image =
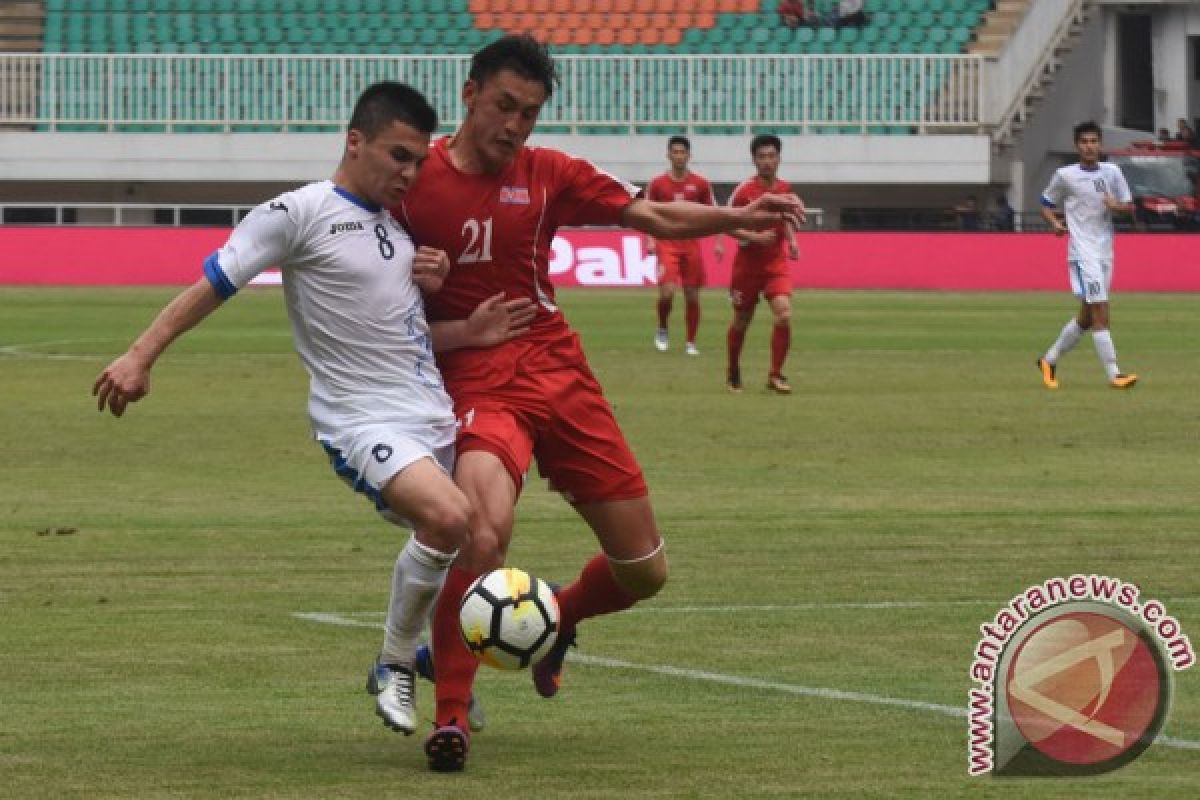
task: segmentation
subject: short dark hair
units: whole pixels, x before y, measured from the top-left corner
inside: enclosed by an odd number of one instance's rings
[[[559,79],[556,65],[546,46],[529,34],[510,34],[497,39],[476,52],[472,58],[468,78],[481,85],[501,71],[507,69],[527,80],[541,82],[549,99]]]
[[[430,134],[438,127],[438,116],[421,92],[408,85],[392,81],[383,81],[368,86],[357,99],[347,128],[359,130],[369,141],[394,122],[399,121],[423,133]]]
[[[759,148],[766,146],[773,146],[777,152],[782,152],[782,143],[779,137],[773,134],[767,134],[765,133],[754,136],[751,142],[750,149],[751,154],[754,155]]]
[[[668,149],[676,145],[680,145],[690,152],[691,148],[690,140],[686,136],[680,135],[674,135],[668,138]]]
[[[1102,138],[1102,131],[1099,125],[1095,121],[1089,120],[1080,123],[1075,126],[1073,130],[1074,141],[1078,142],[1082,135],[1089,133],[1095,133],[1098,137]]]

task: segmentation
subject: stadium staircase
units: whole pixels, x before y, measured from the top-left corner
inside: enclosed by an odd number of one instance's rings
[[[976,44],[994,60],[988,92],[992,105],[986,116],[992,121],[990,132],[994,144],[999,150],[1012,145],[1036,112],[1068,53],[1088,23],[1094,5],[1084,0],[1040,0],[1036,3],[1019,0],[999,0],[994,17],[985,22]]]

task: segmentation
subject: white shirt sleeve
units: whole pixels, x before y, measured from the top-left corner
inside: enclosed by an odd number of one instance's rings
[[[1125,178],[1119,167],[1111,164],[1113,176],[1113,194],[1121,203],[1128,203],[1132,202],[1132,196],[1131,191]]]
[[[262,271],[272,266],[284,266],[290,255],[300,229],[299,218],[299,198],[290,192],[253,209],[234,230],[224,246],[210,256],[204,265],[204,272],[222,298],[230,297]]]
[[[1061,172],[1056,170],[1050,182],[1042,193],[1041,200],[1043,206],[1051,208],[1056,208],[1061,205],[1066,193],[1067,186]]]

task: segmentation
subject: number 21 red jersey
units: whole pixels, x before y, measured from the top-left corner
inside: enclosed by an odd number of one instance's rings
[[[596,168],[592,163],[552,149],[524,146],[512,162],[497,174],[468,174],[457,169],[450,160],[447,137],[436,141],[414,184],[393,212],[418,244],[445,250],[451,261],[450,272],[441,290],[425,298],[429,320],[464,319],[484,300],[502,291],[507,298],[530,297],[539,305],[530,335],[544,337],[567,329],[555,302],[554,289],[549,278],[549,258],[556,229],[565,225],[616,225],[639,190]]]

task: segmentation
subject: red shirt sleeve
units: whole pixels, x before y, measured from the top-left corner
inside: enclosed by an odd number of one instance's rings
[[[636,188],[599,169],[589,161],[559,153],[555,153],[557,163],[555,167],[557,189],[554,204],[555,226],[598,225],[619,225],[625,208],[642,192]]]

